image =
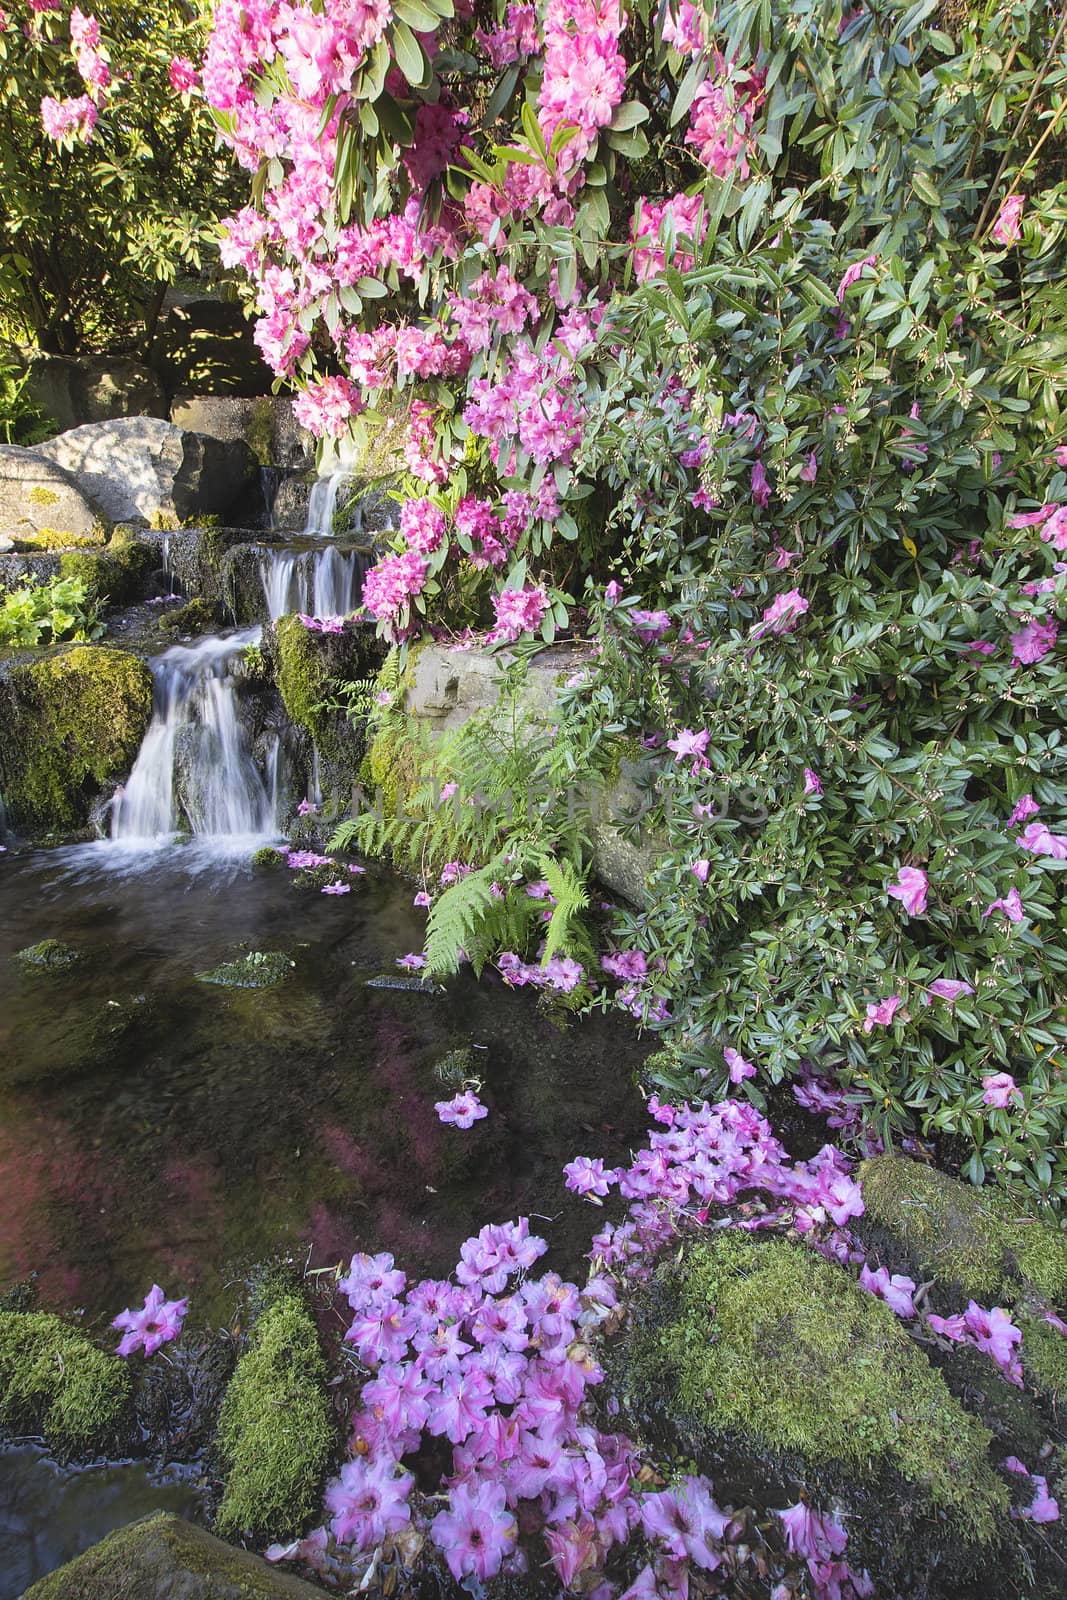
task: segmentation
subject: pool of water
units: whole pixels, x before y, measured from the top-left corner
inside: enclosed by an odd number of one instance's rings
[[[190,1321],[213,1326],[230,1320],[242,1271],[279,1251],[296,1252],[313,1267],[336,1264],[357,1249],[390,1249],[409,1271],[445,1275],[455,1263],[460,1241],[487,1221],[530,1214],[551,1244],[550,1266],[576,1272],[596,1218],[564,1189],[560,1168],[578,1153],[620,1158],[647,1125],[633,1075],[646,1049],[622,1021],[597,1017],[561,1029],[526,991],[509,992],[495,975],[462,974],[438,994],[369,988],[368,979],[397,974],[396,957],[421,947],[426,914],[412,907],[413,884],[372,868],[345,897],[298,889],[287,872],[252,872],[239,854],[227,861],[192,844],[141,854],[103,845],[0,855],[0,1289],[35,1273],[42,1308],[81,1309],[97,1329],[158,1281],[170,1295],[190,1295]],[[443,1055],[469,1047],[490,1115],[467,1132],[440,1124],[433,1107],[456,1091],[434,1072]],[[285,951],[295,965],[277,988],[235,990],[202,983],[196,975],[250,951]],[[79,963],[59,973],[26,969],[13,955],[45,938],[58,938],[79,951]]]
[[[27,1444],[0,1450],[0,1600],[17,1600],[26,1588],[122,1526],[161,1509],[182,1516],[191,1515],[199,1503],[194,1473],[189,1469],[153,1473],[142,1463],[104,1463],[78,1469],[60,1468],[39,1446]]]

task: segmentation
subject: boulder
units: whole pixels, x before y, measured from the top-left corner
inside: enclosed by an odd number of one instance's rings
[[[200,1528],[171,1515],[160,1513],[119,1529],[68,1564],[32,1586],[22,1600],[131,1600],[135,1596],[161,1600],[278,1600],[321,1600],[322,1591],[290,1574],[276,1570],[256,1555],[231,1547]]]
[[[293,416],[292,401],[286,396],[182,395],[175,398],[170,411],[170,420],[184,430],[200,433],[225,442],[239,440],[247,443],[260,465],[297,469],[305,468],[308,458],[307,435],[299,429]]]
[[[205,435],[186,432],[169,421],[147,417],[130,417],[78,427],[26,452],[69,473],[110,521],[147,522],[161,518],[181,522],[198,516],[223,514],[242,494],[257,470],[254,456],[244,441],[223,442]]]
[[[29,357],[26,394],[51,420],[58,430],[72,429],[86,423],[137,415],[165,416],[167,407],[163,386],[151,368],[129,357],[102,354],[85,361],[34,351]]]
[[[169,306],[159,324],[152,359],[168,393],[202,392],[257,397],[271,378],[252,337],[252,325],[235,299],[227,301],[201,293],[188,294],[171,290],[168,296]]]
[[[16,538],[32,537],[44,531],[68,534],[73,537],[90,535],[99,519],[99,509],[92,497],[58,461],[40,455],[36,449],[0,444],[0,531]]]

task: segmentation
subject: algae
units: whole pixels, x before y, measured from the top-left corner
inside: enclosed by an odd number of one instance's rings
[[[299,1292],[289,1287],[274,1290],[254,1325],[249,1348],[241,1358],[225,1395],[219,1418],[218,1445],[226,1482],[216,1521],[222,1534],[284,1539],[299,1535],[321,1511],[321,1494],[328,1462],[335,1443],[325,1388],[326,1372],[313,1321]]]
[[[78,963],[81,959],[80,953],[57,939],[49,938],[16,952],[13,959],[27,967],[51,972],[65,970]]]
[[[152,678],[146,663],[125,651],[83,646],[13,670],[0,688],[0,784],[12,822],[40,826],[77,826],[85,821],[92,797],[131,767],[152,714]]]
[[[675,1390],[682,1413],[713,1434],[738,1433],[763,1449],[799,1453],[808,1464],[842,1466],[854,1477],[870,1476],[888,1466],[919,1491],[973,1543],[994,1540],[1008,1503],[1007,1493],[986,1462],[991,1433],[953,1398],[940,1375],[886,1305],[860,1289],[842,1269],[795,1244],[727,1233],[710,1243],[693,1246],[680,1270],[678,1303],[662,1329],[638,1339],[632,1356],[644,1383]]]
[[[274,986],[288,976],[295,963],[284,952],[264,952],[254,951],[234,961],[221,964],[212,970],[196,974],[197,981],[229,988],[260,989]]]
[[[1005,1195],[985,1189],[975,1189],[930,1167],[903,1157],[885,1154],[863,1162],[859,1170],[868,1223],[884,1230],[905,1250],[917,1269],[988,1303],[991,1298],[1010,1306],[1029,1288],[1047,1300],[1057,1300],[1067,1295],[1067,1236],[1052,1224],[1022,1212]]]
[[[98,1452],[117,1437],[127,1416],[132,1390],[128,1369],[120,1359],[97,1348],[84,1334],[60,1318],[45,1312],[0,1312],[0,1426],[14,1433],[42,1433],[51,1447],[63,1455],[86,1455]]]

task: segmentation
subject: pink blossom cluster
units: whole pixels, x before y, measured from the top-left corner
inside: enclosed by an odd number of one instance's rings
[[[97,106],[87,94],[79,97],[60,100],[46,95],[41,102],[42,126],[47,137],[58,142],[77,139],[84,143],[91,139],[97,120]]]
[[[525,340],[518,340],[494,379],[475,379],[470,386],[470,398],[463,415],[472,432],[489,440],[491,457],[501,471],[508,471],[511,446],[515,439],[537,465],[568,464],[579,444],[584,410],[573,394],[574,380],[554,346],[539,353]]]
[[[634,270],[638,283],[662,276],[667,264],[667,253],[670,249],[670,263],[680,271],[692,270],[695,258],[692,251],[678,250],[677,243],[685,239],[698,249],[707,233],[707,218],[702,194],[690,196],[679,194],[658,204],[641,200],[635,211],[631,231],[634,248]],[[681,457],[682,465],[693,466],[700,464],[692,452]]]
[[[447,529],[445,513],[429,498],[421,497],[405,501],[400,512],[399,527],[408,549],[422,555],[429,555],[438,550],[445,541]]]
[[[347,432],[348,422],[364,407],[359,389],[348,380],[339,376],[330,376],[309,385],[294,398],[293,413],[297,422],[318,437],[338,438]]]
[[[497,967],[508,986],[514,988],[529,986],[544,989],[550,989],[560,993],[569,993],[575,990],[585,977],[585,971],[582,965],[572,958],[555,956],[542,965],[525,963],[514,952],[503,952],[497,958]]]
[[[707,13],[689,0],[676,0],[676,4],[663,6],[660,24],[660,30],[664,41],[673,46],[680,54],[689,55],[702,54],[706,46]]]
[[[362,597],[364,606],[380,620],[397,629],[404,612],[422,591],[427,579],[427,560],[416,552],[412,551],[403,554],[385,556],[365,577]]]
[[[608,126],[625,93],[626,63],[617,45],[625,20],[619,0],[548,0],[544,14],[544,70],[538,97],[539,121],[546,143],[550,144],[557,131],[565,126],[576,130],[560,153],[559,166],[567,172],[586,160],[595,145],[599,131]]]
[[[548,598],[542,587],[528,586],[522,589],[506,589],[494,595],[495,624],[488,637],[491,642],[514,642],[525,633],[533,634],[537,632],[548,608]]]
[[[96,17],[84,15],[76,5],[72,10],[70,18],[71,43],[78,72],[86,86],[90,98],[98,104],[112,81],[106,51],[100,51],[100,27]]]
[[[536,8],[530,4],[517,4],[512,0],[508,7],[504,23],[491,30],[476,29],[475,40],[485,52],[494,68],[500,70],[523,58],[537,54],[540,49],[540,36],[538,28]]]
[[[692,103],[686,143],[694,147],[701,164],[719,178],[734,175],[743,180],[748,177],[751,128],[762,108],[764,76],[761,72],[737,69],[715,53],[713,59],[713,71],[697,90]]]
[[[789,1550],[806,1560],[818,1600],[868,1600],[876,1591],[867,1572],[857,1573],[846,1562],[839,1560],[847,1545],[848,1535],[834,1517],[817,1512],[803,1501],[777,1514],[782,1522]]]

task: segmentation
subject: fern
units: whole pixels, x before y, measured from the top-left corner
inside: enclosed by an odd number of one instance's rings
[[[575,941],[575,929],[582,912],[588,909],[590,903],[584,875],[568,860],[559,861],[548,855],[543,855],[539,862],[539,869],[550,887],[555,903],[547,930],[541,965],[546,965],[556,954],[573,949]]]

